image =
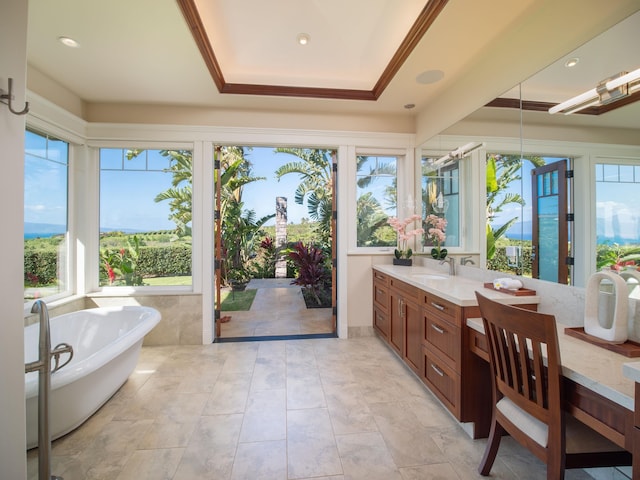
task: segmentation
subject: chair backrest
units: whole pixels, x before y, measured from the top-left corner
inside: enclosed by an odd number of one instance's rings
[[[551,434],[562,426],[562,413],[561,364],[558,343],[555,316],[544,314],[504,304],[491,300],[476,292],[489,348],[490,360],[494,380],[494,397],[497,402],[502,396],[507,397],[523,410],[549,426]]]

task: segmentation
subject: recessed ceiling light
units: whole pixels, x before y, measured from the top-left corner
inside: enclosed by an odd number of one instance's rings
[[[571,68],[577,65],[578,64],[580,59],[577,57],[573,57],[565,62],[565,67],[570,68]]]
[[[75,48],[81,47],[80,46],[80,44],[75,40],[69,37],[63,36],[61,36],[57,38],[62,44],[68,47]]]
[[[299,45],[306,45],[308,44],[310,40],[310,36],[308,34],[304,33],[299,33],[296,38]]]
[[[432,84],[437,82],[444,78],[444,72],[441,70],[426,70],[418,75],[416,78],[417,83],[424,84]]]

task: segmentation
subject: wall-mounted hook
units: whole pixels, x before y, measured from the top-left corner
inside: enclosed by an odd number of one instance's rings
[[[29,113],[29,103],[25,101],[25,105],[22,111],[18,111],[13,108],[12,102],[14,97],[13,94],[13,85],[12,87],[13,79],[8,77],[8,92],[5,94],[4,90],[0,89],[0,101],[8,106],[10,112],[16,115],[23,115]]]

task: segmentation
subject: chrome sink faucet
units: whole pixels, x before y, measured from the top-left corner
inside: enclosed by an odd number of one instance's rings
[[[450,263],[449,264],[449,275],[451,276],[455,276],[456,272],[455,265],[455,258],[453,257],[446,257],[440,261],[440,265],[444,264],[446,262]]]
[[[472,264],[470,265],[475,265],[475,262],[473,261],[472,256],[464,256],[460,258],[460,263],[461,265],[465,265],[468,263]]]

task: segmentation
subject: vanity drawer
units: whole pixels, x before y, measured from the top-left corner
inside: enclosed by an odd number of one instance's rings
[[[461,352],[460,343],[460,327],[457,327],[433,314],[425,311],[424,319],[425,325],[424,336],[424,340],[441,354],[444,360],[448,361],[450,367],[458,370],[460,365]]]
[[[378,307],[382,309],[386,312],[388,311],[389,303],[389,293],[388,288],[379,284],[378,282],[374,282],[373,289],[373,296],[374,304]]]
[[[430,389],[451,412],[458,418],[460,418],[460,394],[461,376],[452,369],[436,354],[427,346],[423,346],[424,364],[424,378],[425,382]]]
[[[489,362],[489,356],[488,343],[485,335],[479,332],[472,328],[467,328],[469,337],[469,348],[471,352],[477,355],[485,361]]]
[[[373,325],[376,330],[382,335],[385,340],[388,340],[389,335],[390,327],[389,319],[387,313],[382,310],[376,306],[373,313]]]
[[[373,272],[373,278],[374,282],[376,282],[382,285],[387,286],[389,277],[385,274],[375,270]]]
[[[422,303],[427,312],[433,313],[445,319],[454,325],[460,327],[462,326],[462,319],[461,308],[454,304],[429,293],[423,291],[422,296]]]
[[[390,288],[394,289],[401,294],[404,299],[412,301],[418,303],[421,297],[421,290],[414,286],[401,281],[394,278],[390,278],[389,284]]]

